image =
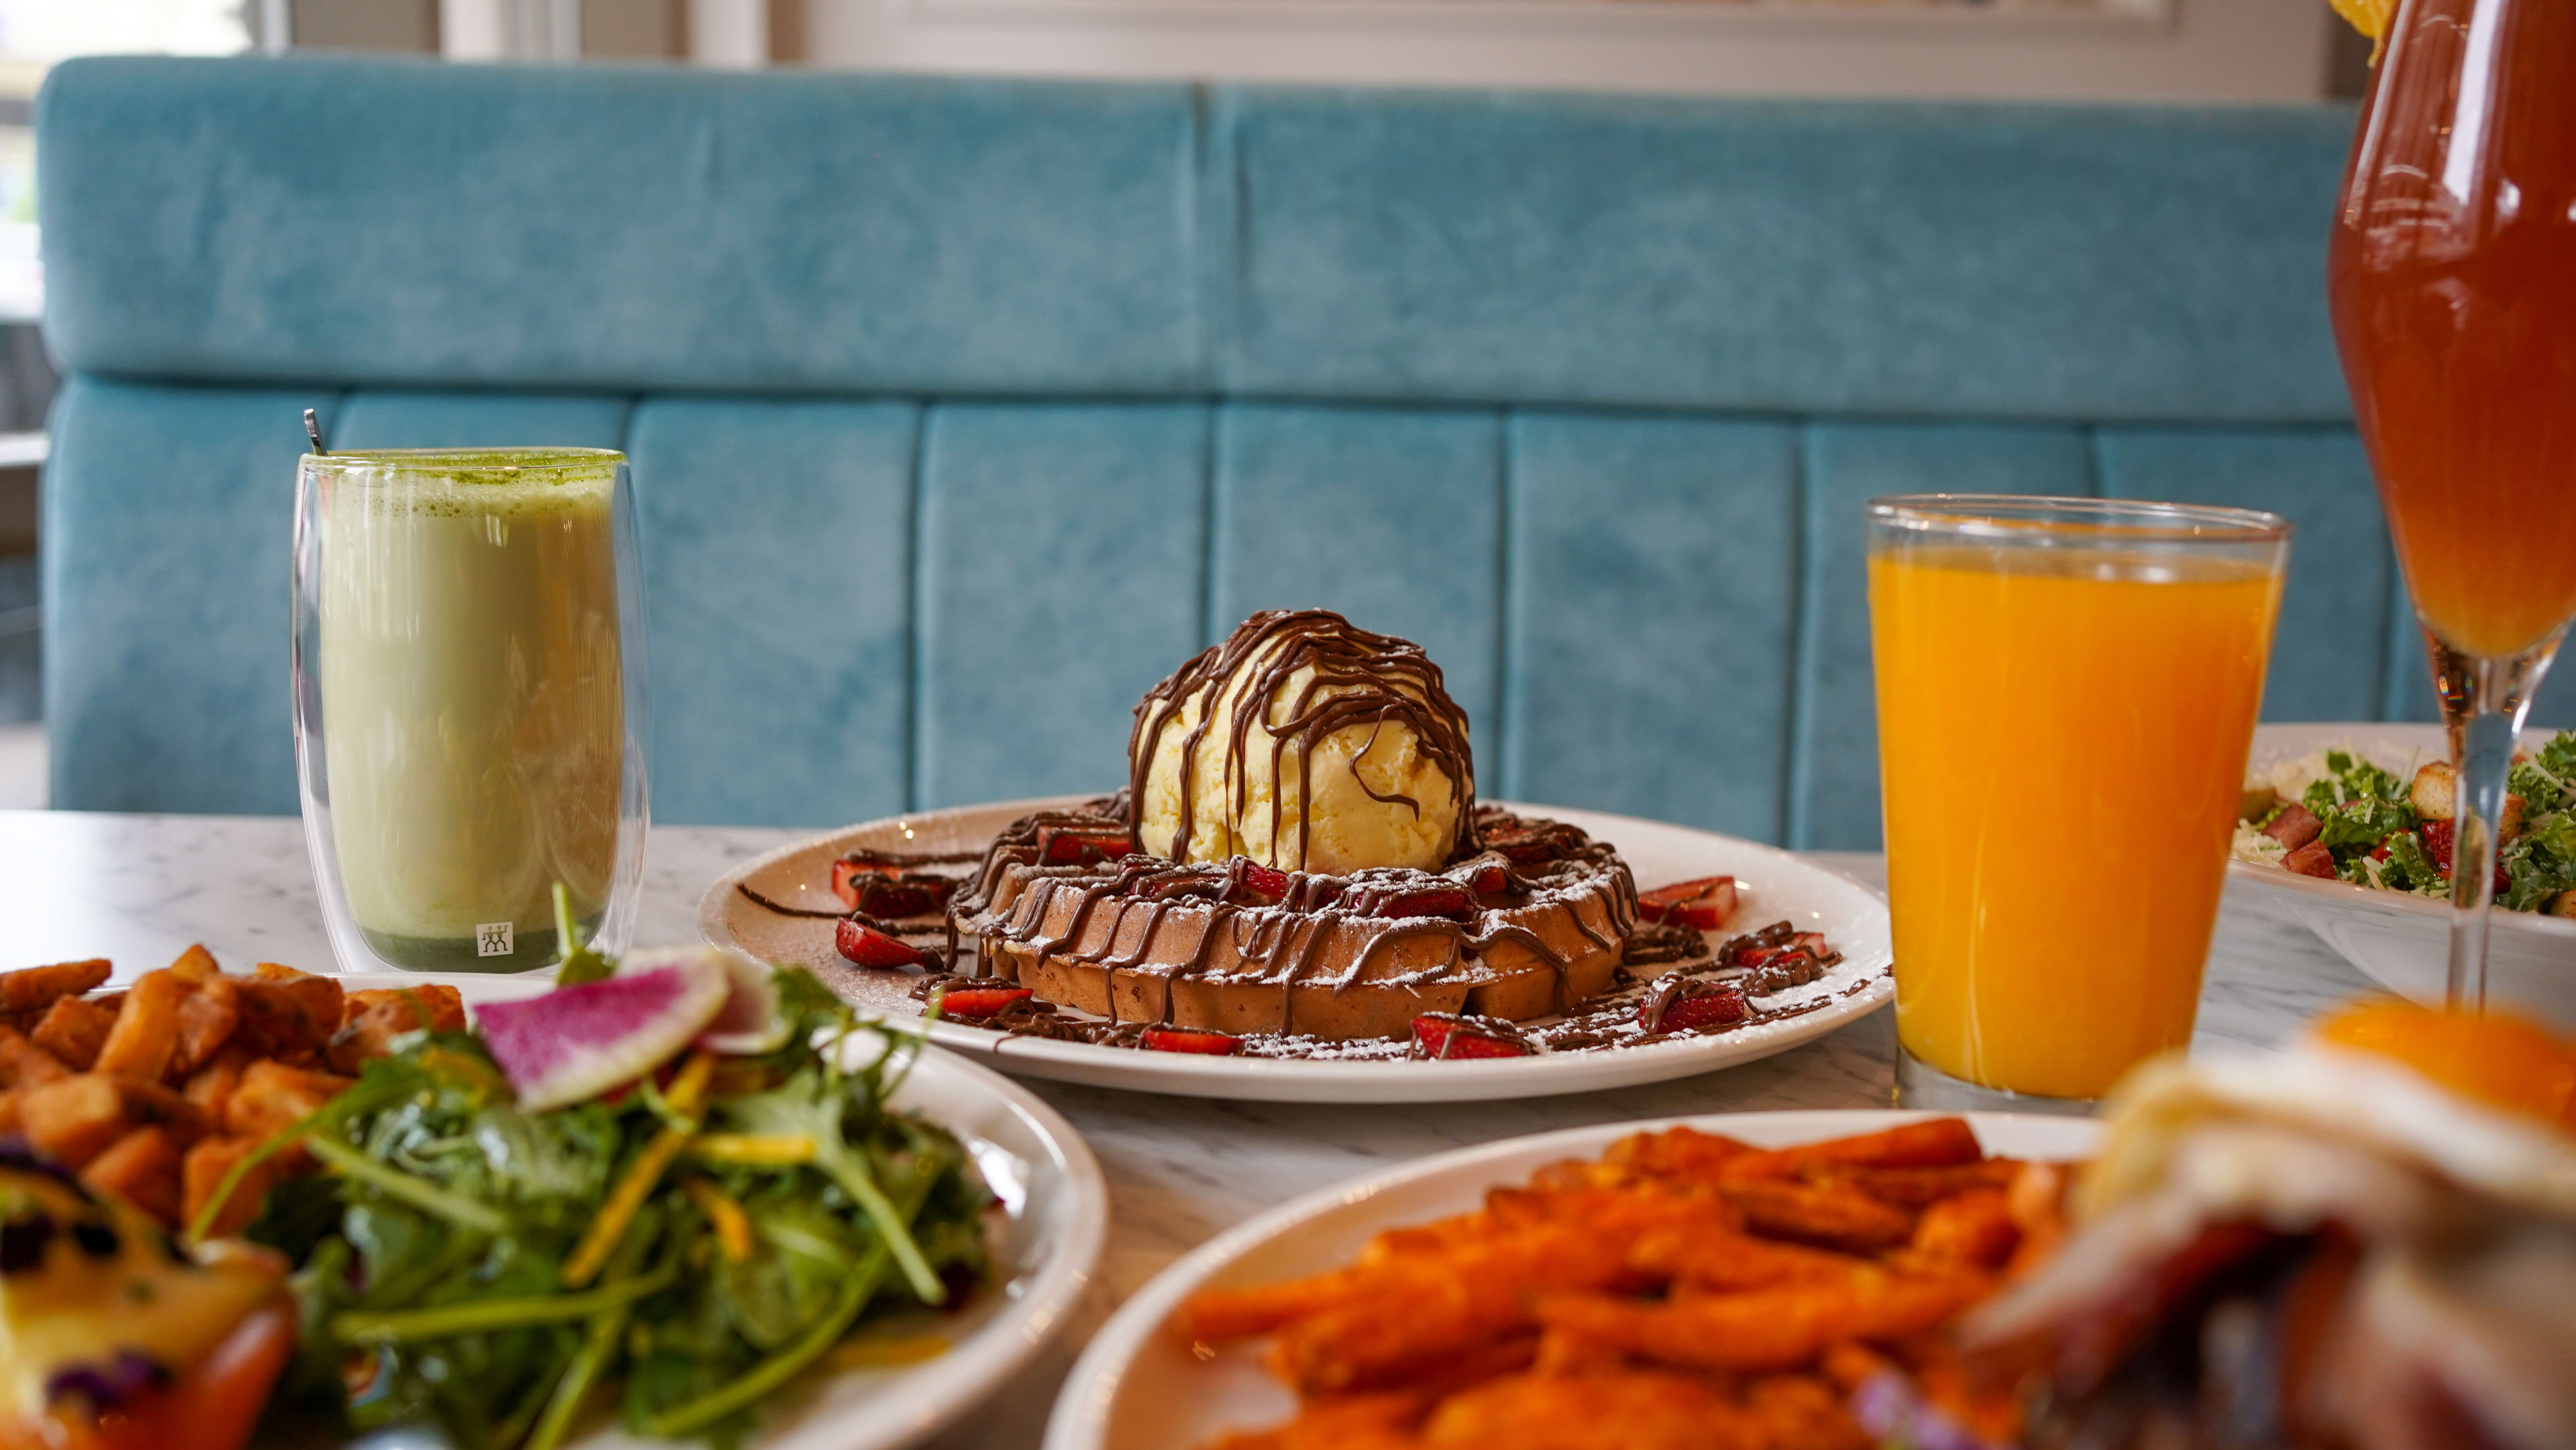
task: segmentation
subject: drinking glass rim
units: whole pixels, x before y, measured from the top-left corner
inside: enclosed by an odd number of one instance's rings
[[[416,472],[450,478],[469,473],[521,476],[574,472],[593,473],[629,462],[622,450],[588,447],[538,445],[479,448],[414,448],[350,449],[300,455],[300,466],[306,470],[339,474]]]
[[[2068,496],[1933,493],[1883,496],[1870,501],[1866,510],[1871,523],[1917,532],[1936,532],[1981,539],[2028,541],[2062,529],[2075,540],[2094,543],[2110,540],[2128,543],[2238,545],[2278,542],[2289,539],[2294,527],[2287,518],[2267,511],[2230,506]]]

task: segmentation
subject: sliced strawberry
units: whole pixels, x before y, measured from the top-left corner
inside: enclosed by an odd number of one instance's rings
[[[864,883],[872,878],[901,874],[899,868],[859,856],[846,856],[833,861],[831,868],[830,888],[846,909],[861,911],[860,896]]]
[[[1239,904],[1267,905],[1276,903],[1286,896],[1290,885],[1288,874],[1281,870],[1242,858],[1235,879],[1237,889],[1233,894]]]
[[[1739,900],[1737,882],[1732,876],[1715,876],[1676,883],[1639,895],[1639,914],[1651,921],[1667,921],[1701,930],[1718,930],[1736,911]]]
[[[1442,1014],[1422,1014],[1413,1020],[1412,1027],[1417,1053],[1423,1057],[1450,1060],[1510,1057],[1532,1055],[1528,1045],[1515,1039],[1483,1030],[1463,1019]]]
[[[1497,864],[1489,864],[1478,869],[1471,882],[1472,890],[1480,896],[1498,895],[1504,892],[1509,883],[1509,874],[1506,868]]]
[[[1057,829],[1048,834],[1042,858],[1044,863],[1052,865],[1090,865],[1119,859],[1131,851],[1130,838],[1124,833],[1104,829]]]
[[[2293,873],[2334,880],[2337,874],[2334,862],[2326,847],[2320,843],[2312,842],[2287,853],[2280,864]]]
[[[857,918],[844,918],[836,924],[835,949],[846,959],[860,966],[890,968],[920,966],[928,962],[927,955],[895,936]]]
[[[1392,892],[1375,902],[1369,914],[1377,917],[1393,919],[1429,917],[1466,921],[1474,915],[1477,906],[1465,888],[1445,885]]]
[[[1243,1041],[1238,1037],[1213,1031],[1164,1027],[1148,1028],[1140,1037],[1141,1045],[1147,1050],[1203,1055],[1237,1055],[1242,1051]]]
[[[1479,848],[1501,854],[1514,865],[1533,865],[1564,859],[1567,835],[1578,835],[1564,826],[1538,826],[1503,812],[1479,819],[1477,835]]]
[[[1742,1021],[1748,1016],[1748,1005],[1744,995],[1739,989],[1723,988],[1707,995],[1680,998],[1667,1007],[1656,1025],[1656,1031],[1666,1033],[1686,1031],[1704,1027],[1728,1026]]]
[[[1034,996],[1032,989],[1011,987],[989,987],[967,988],[950,987],[934,996],[931,1001],[945,1017],[964,1019],[988,1019],[1001,1013],[1014,1003]]]
[[[856,900],[852,909],[873,916],[896,919],[920,917],[935,914],[945,907],[959,883],[954,879],[915,874],[895,876],[877,874],[860,878],[855,883]]]

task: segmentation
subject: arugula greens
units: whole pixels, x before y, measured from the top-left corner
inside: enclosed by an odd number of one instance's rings
[[[550,1450],[605,1401],[630,1432],[737,1446],[753,1427],[756,1405],[811,1367],[872,1311],[941,1303],[988,1273],[982,1221],[991,1196],[952,1134],[885,1106],[911,1056],[912,1038],[855,1017],[808,974],[780,973],[779,1004],[793,1028],[783,1047],[762,1056],[688,1059],[664,1084],[648,1079],[623,1096],[536,1113],[519,1110],[493,1063],[470,1033],[416,1033],[278,1147],[320,1156],[335,1172],[281,1184],[250,1233],[292,1257],[304,1339],[293,1383],[353,1431],[434,1419],[461,1448]]]

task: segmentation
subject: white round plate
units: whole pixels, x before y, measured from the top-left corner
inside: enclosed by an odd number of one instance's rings
[[[1294,1415],[1297,1398],[1262,1371],[1256,1346],[1238,1344],[1202,1361],[1166,1327],[1180,1303],[1199,1288],[1260,1284],[1317,1273],[1346,1265],[1369,1238],[1382,1230],[1475,1210],[1492,1187],[1521,1185],[1542,1165],[1597,1156],[1628,1134],[1684,1125],[1771,1148],[1869,1132],[1934,1114],[1887,1111],[1787,1111],[1728,1114],[1600,1125],[1514,1139],[1449,1153],[1313,1193],[1227,1231],[1167,1268],[1124,1304],[1093,1338],[1067,1380],[1048,1424],[1043,1450],[1198,1450],[1225,1432],[1279,1424]],[[2091,1119],[2008,1114],[1971,1114],[1967,1117],[1990,1154],[2041,1159],[2080,1159],[2095,1150],[2101,1125]]]
[[[1822,999],[1826,1005],[1800,1016],[1723,1033],[1606,1050],[1467,1061],[1314,1061],[1164,1053],[1001,1034],[956,1023],[931,1023],[932,1040],[1009,1072],[1080,1083],[1193,1096],[1282,1101],[1387,1103],[1474,1100],[1568,1093],[1665,1080],[1765,1057],[1831,1032],[1893,1000],[1891,932],[1885,902],[1864,886],[1768,846],[1669,824],[1544,805],[1506,808],[1573,824],[1617,846],[1643,889],[1708,875],[1734,875],[1746,896],[1735,921],[1747,929],[1783,919],[1820,933],[1845,956],[1825,978],[1766,1003],[1775,1006]],[[780,915],[745,896],[742,885],[783,907],[839,911],[827,881],[830,862],[853,849],[917,852],[980,851],[1002,826],[1029,812],[1080,797],[959,808],[864,823],[756,858],[714,883],[702,901],[700,925],[708,940],[772,962],[809,967],[858,1005],[891,1018],[919,1016],[910,973],[853,967],[833,947],[833,921]]]
[[[2437,1006],[2445,998],[2449,905],[2443,900],[2292,873],[2275,866],[2231,859],[2230,878],[2286,895],[2288,908],[2300,921],[2372,980],[2410,999]],[[2493,914],[2489,942],[2489,999],[2576,1029],[2576,920],[2498,909]],[[2404,776],[2428,760],[2445,758],[2449,746],[2439,725],[2364,722],[2265,724],[2256,730],[2249,776],[2324,748],[2346,748]],[[2535,728],[2522,734],[2525,749],[2543,745],[2557,732]]]
[[[895,1450],[935,1433],[984,1401],[1052,1339],[1085,1291],[1102,1249],[1109,1216],[1105,1183],[1094,1157],[1079,1136],[1050,1106],[1006,1078],[943,1051],[924,1049],[890,1102],[948,1129],[961,1140],[1002,1206],[992,1248],[1004,1277],[968,1306],[936,1325],[951,1345],[942,1355],[913,1364],[839,1372],[782,1407],[773,1405],[747,1450]],[[431,981],[456,985],[467,1004],[524,999],[552,989],[543,975],[347,974],[338,979],[349,987],[397,987]],[[424,1450],[446,1443],[437,1433],[408,1427],[366,1438],[364,1450]],[[640,1450],[679,1442],[638,1440],[612,1428],[575,1441],[569,1450]]]

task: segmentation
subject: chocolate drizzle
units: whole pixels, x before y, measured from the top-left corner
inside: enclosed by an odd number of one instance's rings
[[[1176,863],[1140,853],[1086,865],[1050,864],[1050,841],[1092,838],[1124,813],[1115,798],[1021,819],[998,835],[977,878],[959,891],[950,911],[950,931],[979,940],[978,972],[991,973],[997,944],[1018,959],[1013,974],[1027,981],[1053,961],[1103,969],[1110,1017],[1119,1016],[1117,973],[1141,973],[1163,979],[1156,1025],[1171,1025],[1177,978],[1275,984],[1281,992],[1280,1031],[1294,1035],[1297,989],[1321,985],[1336,993],[1366,982],[1389,951],[1415,951],[1422,960],[1383,985],[1490,979],[1485,957],[1507,944],[1553,973],[1555,1011],[1574,1009],[1568,957],[1507,914],[1537,904],[1556,904],[1593,949],[1613,952],[1639,926],[1634,884],[1615,851],[1571,828],[1524,821],[1489,806],[1471,816],[1470,845],[1488,828],[1499,838],[1546,841],[1550,860],[1528,851],[1517,865],[1498,852],[1475,854],[1439,873],[1381,867],[1339,875],[1277,870],[1239,856],[1222,863]],[[1314,974],[1337,938],[1357,948],[1333,977],[1318,983]],[[1177,929],[1188,947],[1157,951]],[[1426,938],[1440,943],[1428,954],[1407,945]],[[1604,917],[1599,927],[1584,919],[1587,908]]]
[[[1353,779],[1372,800],[1407,805],[1419,818],[1421,802],[1402,793],[1379,795],[1356,768],[1390,720],[1410,728],[1424,757],[1447,777],[1456,793],[1457,825],[1449,859],[1473,853],[1474,782],[1466,715],[1445,692],[1442,673],[1417,644],[1359,629],[1330,610],[1259,612],[1147,693],[1139,703],[1130,742],[1130,798],[1141,805],[1162,736],[1194,700],[1200,716],[1183,740],[1178,783],[1178,821],[1170,848],[1175,858],[1187,857],[1195,825],[1195,766],[1212,730],[1220,730],[1229,815],[1240,820],[1249,786],[1245,765],[1257,731],[1266,736],[1272,785],[1268,858],[1280,863],[1281,817],[1288,805],[1280,768],[1293,746],[1297,770],[1297,864],[1306,862],[1313,803],[1312,756],[1321,741],[1347,728],[1369,726],[1368,743],[1353,756]],[[1221,723],[1218,704],[1240,673],[1250,672]],[[1303,668],[1313,672],[1290,698],[1280,699],[1283,690]]]

